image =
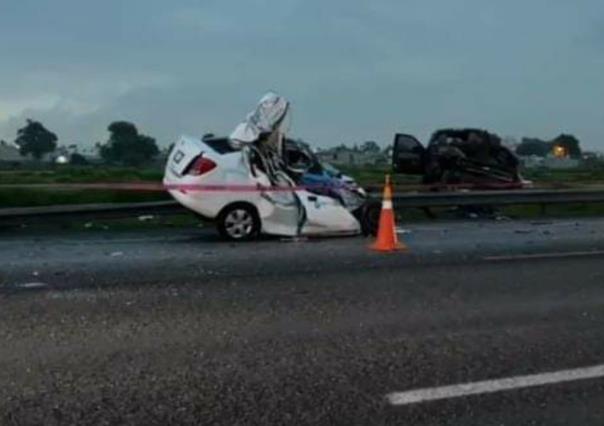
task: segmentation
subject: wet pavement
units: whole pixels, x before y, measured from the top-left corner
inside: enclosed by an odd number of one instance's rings
[[[44,232],[4,230],[0,236],[0,342],[0,424],[478,424],[604,424],[604,379],[599,378],[393,407],[385,397],[390,393],[604,364],[604,220],[584,219],[576,221],[442,222],[400,227],[400,235],[410,247],[410,254],[379,255],[368,250],[369,239],[353,238],[291,242],[274,239],[239,245],[220,242],[211,231],[192,229],[114,232]]]

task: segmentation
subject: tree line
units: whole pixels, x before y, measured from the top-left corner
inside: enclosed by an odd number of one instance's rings
[[[108,126],[109,138],[105,143],[97,143],[95,146],[100,156],[106,163],[130,166],[139,166],[152,160],[160,153],[155,138],[141,133],[133,123],[126,121],[115,121]],[[58,139],[56,134],[49,130],[39,121],[28,119],[24,127],[18,129],[15,143],[19,148],[20,154],[24,156],[30,156],[37,160],[41,159],[44,155],[56,151]],[[557,137],[548,141],[535,138],[523,138],[516,148],[516,154],[523,156],[535,156],[544,157],[551,153],[555,147],[563,147],[565,152],[572,158],[581,158],[582,154],[579,141],[574,135],[562,134]],[[356,145],[351,149],[359,151],[380,153],[381,149],[375,141],[368,141],[360,145]],[[83,164],[87,161],[81,154],[73,153],[70,161],[75,164]],[[335,148],[346,148],[343,144],[341,146]]]
[[[108,126],[109,138],[104,144],[98,143],[95,146],[101,157],[106,163],[130,166],[139,166],[152,160],[160,153],[155,139],[139,132],[135,124],[125,121],[115,121]],[[22,156],[30,156],[39,161],[47,154],[53,152],[57,149],[58,138],[56,134],[49,130],[40,122],[28,118],[24,127],[18,129],[16,138],[14,142]],[[75,164],[84,164],[85,158],[79,154],[73,153],[70,161]]]

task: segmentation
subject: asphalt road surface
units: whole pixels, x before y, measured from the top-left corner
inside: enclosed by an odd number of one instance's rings
[[[118,424],[250,424],[563,425],[604,425],[604,219],[575,221],[519,222],[465,222],[412,225],[400,232],[411,252],[382,255],[367,250],[368,239],[355,238],[297,241],[268,240],[240,245],[219,242],[211,231],[193,229],[117,232],[44,232],[4,229],[0,238],[0,425]]]

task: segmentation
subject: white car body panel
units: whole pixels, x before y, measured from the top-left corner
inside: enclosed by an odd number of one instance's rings
[[[307,220],[303,229],[302,233],[306,235],[335,234],[358,233],[361,231],[359,223],[355,217],[336,200],[330,197],[315,194],[305,191],[300,191],[300,198],[306,210]]]
[[[264,174],[257,171],[252,175],[245,151],[241,150],[221,154],[199,139],[183,135],[175,145],[168,159],[165,170],[164,181],[168,191],[180,204],[208,219],[216,219],[222,210],[230,204],[238,202],[246,202],[256,207],[261,221],[261,233],[285,236],[310,235],[351,235],[361,233],[360,225],[354,216],[335,199],[325,196],[313,194],[303,189],[295,189],[291,191],[281,189],[264,191],[261,189],[270,187],[270,182]],[[187,168],[200,154],[216,163],[217,167],[204,175],[196,176],[184,174]],[[306,219],[300,228],[301,209],[305,210],[302,214]]]

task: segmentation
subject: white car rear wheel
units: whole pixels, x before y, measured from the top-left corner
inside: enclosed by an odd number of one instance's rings
[[[234,241],[245,241],[256,237],[260,230],[260,221],[254,208],[245,204],[236,204],[225,209],[220,215],[217,222],[218,232],[225,238]]]

